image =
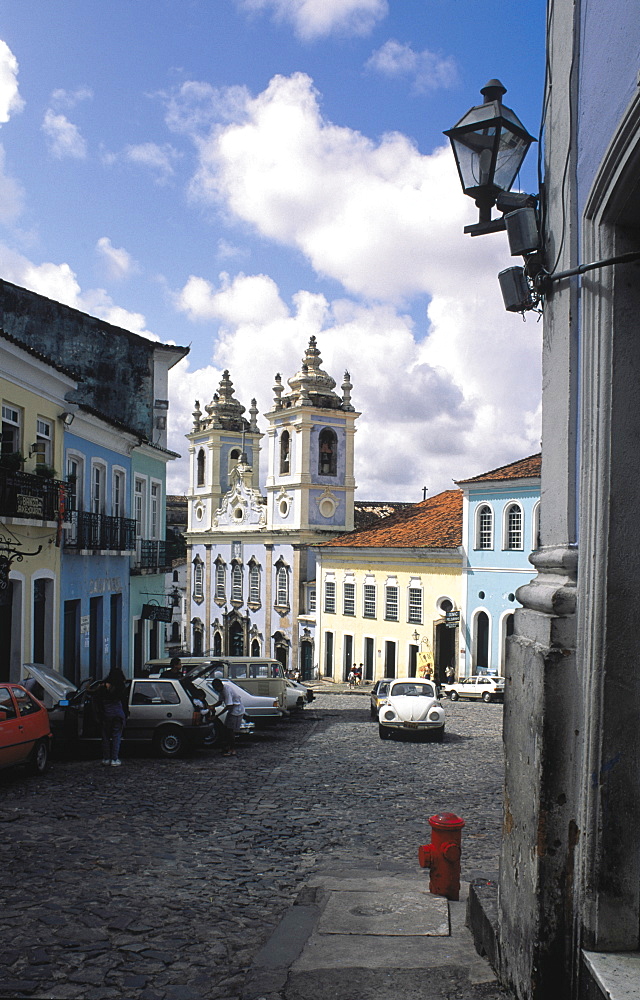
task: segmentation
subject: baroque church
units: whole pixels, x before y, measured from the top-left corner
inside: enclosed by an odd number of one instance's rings
[[[338,395],[335,380],[323,368],[320,353],[312,336],[298,372],[288,379],[286,388],[279,373],[275,377],[273,406],[265,415],[268,426],[265,436],[258,429],[256,400],[252,400],[247,420],[243,404],[236,398],[228,370],[224,372],[218,390],[203,411],[196,401],[190,441],[190,477],[187,540],[188,579],[187,602],[191,632],[190,644],[193,655],[253,655],[277,658],[287,670],[298,670],[304,679],[312,678],[318,660],[315,632],[316,610],[316,560],[313,546],[354,528],[354,424],[359,415],[350,401],[352,385],[346,372]],[[265,493],[260,490],[260,455],[263,436],[267,447],[267,472]]]

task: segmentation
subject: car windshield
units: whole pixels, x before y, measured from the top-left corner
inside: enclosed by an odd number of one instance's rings
[[[433,686],[428,683],[400,683],[393,686],[390,693],[392,697],[400,696],[417,697],[422,696],[431,698],[435,697],[435,692]]]

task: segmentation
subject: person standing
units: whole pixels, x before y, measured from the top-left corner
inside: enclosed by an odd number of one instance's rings
[[[233,685],[226,683],[221,678],[213,678],[211,685],[218,695],[218,701],[213,709],[224,704],[224,731],[227,749],[223,752],[223,756],[237,756],[235,748],[235,735],[239,731],[244,713],[244,707],[238,689]]]
[[[128,712],[128,702],[125,676],[120,668],[113,668],[105,680],[94,693],[101,718],[103,755],[102,765],[121,766],[119,754],[122,736]]]

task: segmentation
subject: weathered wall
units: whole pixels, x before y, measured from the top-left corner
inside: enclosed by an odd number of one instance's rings
[[[0,327],[30,346],[68,366],[83,379],[76,398],[150,439],[153,435],[153,354],[157,344],[91,316],[0,279]]]

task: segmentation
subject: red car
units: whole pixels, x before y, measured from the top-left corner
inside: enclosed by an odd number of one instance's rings
[[[48,768],[52,741],[48,712],[44,705],[19,684],[0,682],[0,769],[17,764],[27,764],[34,773],[43,774]]]

